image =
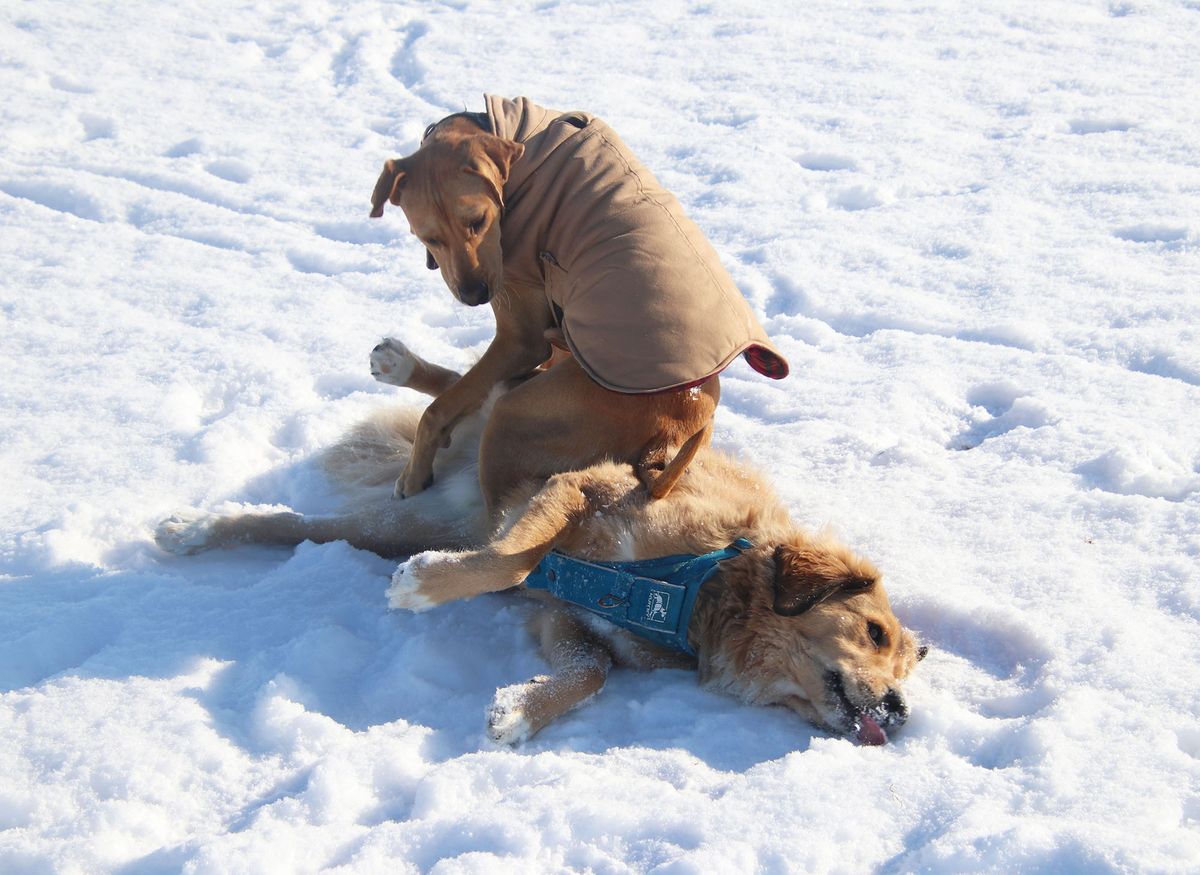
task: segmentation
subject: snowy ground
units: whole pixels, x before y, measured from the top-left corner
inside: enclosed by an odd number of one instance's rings
[[[1196,871],[1200,868],[1200,197],[1200,1],[803,3],[337,2],[171,4],[8,0],[0,8],[0,695],[0,871],[5,873],[654,871],[677,873],[741,872]],[[234,502],[323,510],[333,501],[312,457],[367,411],[405,396],[370,380],[365,356],[389,332],[430,358],[462,367],[488,343],[491,316],[453,304],[396,214],[369,222],[367,198],[383,159],[411,151],[425,123],[480,102],[483,90],[596,112],[615,126],[696,217],[792,362],[794,376],[776,385],[736,364],[726,378],[717,440],[767,469],[800,518],[833,526],[885,569],[896,612],[934,648],[908,687],[916,713],[891,746],[866,749],[814,730],[782,710],[750,708],[698,689],[688,673],[617,674],[599,699],[513,752],[488,746],[481,725],[493,689],[541,670],[512,602],[496,596],[414,617],[384,610],[390,563],[340,544],[168,558],[149,541],[152,524],[176,507]]]

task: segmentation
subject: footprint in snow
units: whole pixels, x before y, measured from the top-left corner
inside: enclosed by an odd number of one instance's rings
[[[286,255],[289,262],[296,271],[303,273],[334,276],[344,273],[373,273],[379,271],[383,268],[361,261],[340,259],[334,256],[313,252],[304,252],[297,250],[289,250]]]
[[[1200,465],[1191,466],[1160,447],[1145,442],[1117,447],[1077,467],[1074,473],[1080,476],[1087,487],[1115,494],[1165,499],[1171,501],[1183,501],[1200,489]]]
[[[243,184],[249,181],[253,176],[253,170],[249,165],[235,159],[226,158],[213,161],[205,166],[205,170],[214,176],[234,183]]]
[[[1057,420],[1044,405],[1029,397],[1028,393],[1007,382],[995,382],[978,385],[969,392],[966,399],[973,409],[982,409],[983,415],[972,412],[969,416],[970,426],[954,438],[946,447],[955,450],[971,450],[987,440],[1003,435],[1021,427],[1033,429],[1054,424]]]
[[[961,260],[971,256],[971,250],[966,246],[945,242],[939,242],[930,247],[928,251],[930,255],[949,260]]]
[[[44,179],[25,178],[0,180],[0,193],[34,202],[43,207],[91,221],[102,222],[115,220],[120,210],[103,194],[85,185],[56,182]]]
[[[1003,769],[1036,752],[1037,733],[1034,725],[1057,700],[1052,684],[1044,678],[1045,668],[1054,655],[1052,646],[1021,617],[1003,607],[968,609],[934,597],[907,605],[903,612],[905,624],[920,630],[920,639],[930,646],[929,671],[937,670],[938,678],[926,681],[939,691],[942,705],[925,716],[918,705],[912,727],[940,725],[951,752],[980,768]]]
[[[853,159],[832,153],[822,153],[814,152],[801,154],[796,160],[805,169],[818,172],[829,172],[849,170],[857,170],[857,164]]]
[[[1123,119],[1115,118],[1104,119],[1098,118],[1078,118],[1070,120],[1068,124],[1070,133],[1080,135],[1115,132],[1125,132],[1130,130],[1134,127],[1134,123]]]
[[[89,85],[59,74],[50,75],[49,81],[51,86],[57,90],[77,94],[91,94],[95,92],[95,89]]]
[[[1112,235],[1123,240],[1140,243],[1179,243],[1186,239],[1188,232],[1188,228],[1183,226],[1173,226],[1147,223],[1115,229]]]
[[[393,56],[390,65],[391,75],[409,89],[415,88],[425,79],[426,68],[416,57],[415,44],[430,31],[429,25],[421,21],[413,21],[400,30],[404,42]]]
[[[858,185],[836,191],[829,197],[828,201],[831,206],[848,211],[856,211],[865,210],[880,206],[889,199],[876,187]]]
[[[191,137],[176,144],[163,153],[164,157],[173,158],[178,158],[185,157],[200,153],[207,147],[202,137]]]
[[[82,113],[78,118],[84,130],[84,140],[89,141],[114,138],[116,134],[116,124],[111,118],[90,113]]]

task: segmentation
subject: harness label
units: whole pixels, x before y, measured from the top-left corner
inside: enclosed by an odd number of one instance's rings
[[[671,595],[667,592],[651,589],[645,612],[644,619],[648,621],[662,623],[667,621],[669,616],[668,611]]]

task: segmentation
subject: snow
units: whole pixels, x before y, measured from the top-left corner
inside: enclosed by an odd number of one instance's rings
[[[341,2],[161,4],[35,0],[0,7],[0,478],[0,872],[735,872],[1198,871],[1200,822],[1200,158],[1200,5],[1192,0],[814,3]],[[368,221],[369,195],[383,160],[412,151],[425,124],[457,109],[481,109],[483,90],[596,113],[613,125],[699,221],[794,368],[778,385],[737,364],[725,378],[715,440],[765,469],[801,520],[829,525],[883,568],[896,613],[932,647],[907,689],[914,716],[886,747],[868,748],[699,688],[688,672],[615,673],[597,698],[512,750],[486,740],[485,711],[494,691],[544,672],[516,602],[497,596],[414,615],[386,610],[392,563],[339,543],[166,556],[149,539],[156,522],[184,507],[333,507],[313,456],[371,410],[416,396],[372,381],[366,356],[383,335],[396,335],[426,358],[462,369],[487,346],[491,315],[455,304],[396,215]]]

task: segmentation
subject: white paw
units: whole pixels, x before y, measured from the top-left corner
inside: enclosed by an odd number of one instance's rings
[[[435,562],[445,561],[449,559],[449,555],[432,550],[415,555],[399,566],[392,576],[392,581],[387,593],[389,608],[406,610],[414,612],[422,612],[436,606],[436,602],[423,593],[421,572]]]
[[[378,381],[393,385],[402,386],[406,385],[416,366],[416,359],[407,349],[403,343],[393,338],[385,338],[370,353],[370,373]]]
[[[546,682],[548,678],[544,676],[538,676],[523,684],[516,684],[498,689],[487,712],[487,733],[489,738],[498,744],[515,745],[526,741],[532,734],[532,728],[523,707],[526,698],[532,689]]]
[[[208,548],[212,525],[219,518],[216,514],[191,509],[178,512],[165,519],[156,526],[154,537],[157,544],[164,551],[179,555],[191,555]]]

